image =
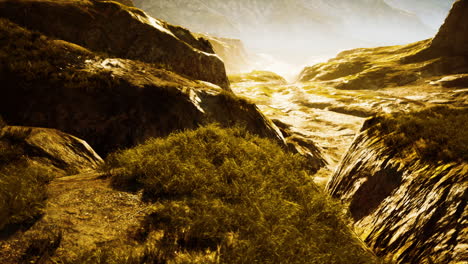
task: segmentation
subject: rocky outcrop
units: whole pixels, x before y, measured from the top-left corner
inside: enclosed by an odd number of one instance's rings
[[[21,159],[25,160],[32,166],[40,166],[48,168],[58,175],[69,175],[87,172],[98,168],[103,162],[102,160],[86,142],[68,134],[52,129],[28,127],[6,126],[0,130],[0,144],[3,156],[9,153],[7,156],[13,160]]]
[[[383,127],[378,118],[372,118],[366,122],[361,132],[355,139],[327,187],[332,196],[341,200],[348,205],[358,234],[378,255],[398,263],[465,263],[468,259],[466,248],[468,241],[468,217],[466,208],[468,197],[468,164],[464,162],[431,162],[423,160],[417,155],[397,149],[399,142],[392,146],[384,142],[386,136],[375,132]]]
[[[432,51],[441,55],[452,56],[468,56],[468,18],[466,15],[468,12],[468,0],[456,0],[449,14],[441,28],[440,28],[438,33],[433,40],[429,49]]]
[[[205,34],[198,34],[196,35],[208,40],[211,44],[215,52],[223,61],[225,65],[228,74],[235,74],[248,71],[252,68],[252,64],[242,41],[238,39],[235,39],[216,37]]]
[[[288,148],[291,152],[299,154],[307,159],[309,163],[308,164],[312,171],[317,171],[321,168],[325,167],[329,164],[325,158],[321,148],[317,146],[315,142],[303,135],[292,130],[290,125],[284,123],[278,119],[274,119],[273,122],[277,125],[285,139]]]
[[[230,92],[207,82],[190,80],[168,70],[138,61],[103,57],[74,44],[59,40],[54,40],[20,27],[6,20],[0,20],[0,50],[2,94],[0,98],[0,113],[8,124],[41,127],[55,128],[86,140],[99,154],[104,155],[119,148],[129,147],[142,142],[148,138],[166,136],[174,131],[195,128],[206,123],[217,122],[225,126],[237,124],[245,126],[249,132],[262,136],[272,138],[282,143],[283,139],[275,125],[261,114],[255,105],[239,98]]]
[[[325,63],[321,63],[304,69],[300,75],[299,82],[317,82],[340,89],[376,89],[417,84],[432,81],[432,78],[447,75],[468,73],[468,28],[465,14],[468,10],[468,4],[466,0],[458,0],[454,4],[445,22],[440,29],[438,34],[432,39],[416,42],[409,45],[350,50],[341,53],[336,57]]]
[[[55,1],[39,0],[7,0],[0,2],[0,17],[7,18],[16,23],[30,29],[39,31],[46,35],[80,45],[96,52],[103,52],[113,56],[157,64],[190,78],[210,82],[229,90],[229,83],[227,79],[223,62],[215,55],[209,41],[196,39],[189,31],[183,28],[170,25],[163,21],[152,18],[139,9],[129,7],[110,1],[83,1],[75,0],[71,1],[63,0]]]

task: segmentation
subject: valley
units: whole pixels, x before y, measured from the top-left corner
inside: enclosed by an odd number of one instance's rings
[[[270,72],[255,71],[248,74],[230,75],[231,89],[237,94],[255,103],[264,114],[275,122],[280,121],[281,125],[286,125],[290,132],[315,142],[323,154],[328,164],[316,177],[317,183],[324,186],[351,144],[367,118],[379,113],[406,112],[414,111],[437,105],[458,105],[464,107],[468,105],[468,88],[442,88],[436,76],[415,85],[374,90],[349,90],[337,89],[320,82],[305,82],[287,83],[282,77]]]
[[[0,10],[0,264],[28,263],[49,264],[183,264],[293,263],[302,264],[459,264],[468,262],[468,26],[468,0],[436,1],[362,0],[357,1],[279,0],[206,1],[2,0]]]

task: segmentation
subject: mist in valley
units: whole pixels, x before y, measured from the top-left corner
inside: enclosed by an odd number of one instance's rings
[[[241,70],[245,72],[252,70],[268,70],[278,73],[290,81],[294,80],[304,66],[309,66],[326,60],[335,56],[343,50],[405,44],[433,37],[447,15],[454,0],[409,1],[393,0],[335,0],[331,1],[319,0],[280,0],[266,1],[258,0],[242,1],[226,0],[192,1],[186,0],[166,1],[162,0],[154,1],[135,1],[135,4],[155,17],[186,27],[194,31],[218,37],[240,39],[245,46],[250,62]]]

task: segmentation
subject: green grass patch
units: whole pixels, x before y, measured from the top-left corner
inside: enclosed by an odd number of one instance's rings
[[[397,156],[403,157],[415,155],[423,160],[433,162],[468,162],[468,108],[454,108],[443,106],[439,106],[426,109],[418,112],[379,116],[370,121],[374,125],[370,127],[370,132],[383,136],[385,144],[394,151]]]
[[[106,170],[110,171],[112,183],[119,187],[137,186],[143,189],[144,196],[153,203],[153,209],[143,222],[142,237],[151,237],[152,231],[162,231],[164,235],[158,242],[159,253],[157,258],[176,263],[210,263],[195,257],[187,262],[176,259],[176,255],[196,256],[200,254],[214,254],[213,263],[374,263],[374,259],[368,252],[364,251],[347,226],[342,207],[317,188],[314,184],[308,170],[309,166],[304,158],[286,152],[274,142],[252,135],[240,128],[222,129],[214,124],[196,130],[175,133],[166,138],[152,139],[137,147],[112,154],[108,157]]]
[[[47,196],[46,184],[51,180],[51,173],[48,171],[39,167],[32,167],[21,161],[4,165],[0,165],[0,231],[8,225],[19,224],[32,221],[42,213]],[[3,149],[0,155],[2,161],[5,160]]]
[[[27,159],[23,149],[8,142],[0,140],[0,231],[9,225],[20,224],[34,220],[37,216],[41,214],[44,207],[47,196],[46,185],[52,178],[53,174],[48,170],[39,166],[33,166],[27,163]],[[6,125],[0,115],[0,129]]]

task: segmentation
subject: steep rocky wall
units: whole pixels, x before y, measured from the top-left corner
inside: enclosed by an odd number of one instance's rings
[[[367,120],[362,131],[356,138],[328,185],[327,188],[331,195],[347,203],[359,235],[379,256],[387,257],[397,263],[465,263],[468,259],[466,248],[468,244],[468,216],[466,208],[468,197],[468,163],[433,163],[421,161],[418,157],[413,155],[402,158],[396,157],[396,150],[383,143],[383,138],[370,132],[370,127],[376,125],[374,119]]]
[[[223,61],[226,67],[227,74],[235,74],[244,72],[248,72],[252,68],[250,59],[244,46],[241,40],[237,39],[223,38],[210,36],[205,34],[196,34],[199,36],[208,40],[211,44],[215,52]]]
[[[229,90],[229,82],[227,78],[223,62],[215,55],[211,46],[208,41],[198,40],[186,29],[174,26],[148,16],[141,10],[125,6],[112,1],[64,0],[53,1],[47,0],[7,0],[0,2],[0,17],[4,17],[30,29],[39,31],[49,36],[77,44],[98,52],[104,52],[110,55],[122,58],[133,59],[161,65],[173,71],[191,78],[211,82]]]
[[[194,81],[153,65],[136,61],[102,57],[74,44],[58,40],[49,39],[42,35],[31,32],[8,21],[0,19],[0,60],[1,64],[0,71],[1,94],[0,99],[0,114],[8,124],[15,125],[55,128],[86,140],[99,154],[106,154],[116,149],[129,147],[142,142],[151,137],[162,137],[179,130],[195,128],[201,125],[213,122],[226,126],[237,124],[243,125],[252,133],[277,140],[281,145],[284,141],[277,127],[260,113],[256,106],[213,84],[201,81]]]
[[[441,54],[452,56],[468,56],[468,0],[456,0],[447,18],[432,42],[430,49]]]

